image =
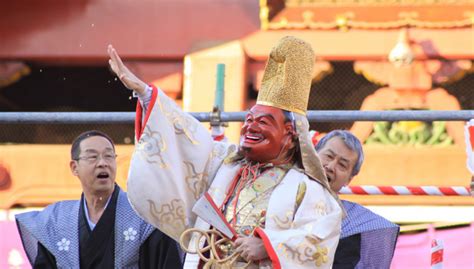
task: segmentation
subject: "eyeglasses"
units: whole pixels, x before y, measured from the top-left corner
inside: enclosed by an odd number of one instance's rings
[[[116,160],[117,156],[115,153],[106,153],[101,155],[97,154],[83,156],[73,160],[79,161],[77,160],[83,160],[91,164],[97,163],[100,160],[98,159],[102,159],[108,163],[114,162]]]

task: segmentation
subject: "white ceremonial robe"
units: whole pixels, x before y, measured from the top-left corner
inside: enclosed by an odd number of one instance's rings
[[[225,158],[237,151],[236,145],[213,141],[208,130],[190,115],[184,112],[160,90],[153,89],[153,96],[142,122],[142,107],[137,108],[136,136],[137,144],[131,162],[128,183],[128,196],[134,208],[140,216],[177,241],[185,230],[194,227],[209,230],[209,225],[192,212],[193,205],[207,190],[218,206],[222,204],[230,184],[240,167],[238,163],[224,162]],[[256,235],[263,240],[273,268],[331,268],[340,233],[342,211],[337,202],[321,184],[308,178],[303,172],[291,168],[281,182],[272,192],[266,214],[265,227],[256,229]],[[299,207],[296,201],[298,186],[304,184],[307,189]],[[197,263],[196,255],[187,255],[186,268],[196,268]],[[194,245],[192,238],[190,246]],[[193,258],[196,263],[192,264]]]

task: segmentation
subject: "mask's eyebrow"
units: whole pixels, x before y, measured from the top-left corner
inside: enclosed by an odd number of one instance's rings
[[[246,116],[247,118],[250,115],[255,118],[266,117],[268,117],[274,120],[276,119],[274,117],[273,114],[269,113],[261,113],[257,111],[256,113],[252,112],[253,111],[248,111],[248,112]]]
[[[266,117],[270,118],[274,121],[276,121],[273,115],[269,113],[265,113],[261,114],[257,114],[255,117],[257,118]]]

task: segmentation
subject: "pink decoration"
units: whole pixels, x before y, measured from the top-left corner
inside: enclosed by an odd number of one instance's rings
[[[8,220],[0,220],[0,268],[31,268],[30,264],[24,252],[15,221],[6,219]],[[8,215],[8,211],[6,211],[7,215]],[[4,213],[4,211],[0,213]]]
[[[426,231],[414,234],[401,234],[398,239],[392,263],[391,269],[408,269],[431,268],[431,244],[434,239],[443,241],[444,246],[442,263],[443,269],[467,269],[474,268],[474,223],[466,227],[455,228],[439,230],[435,230],[432,226]]]

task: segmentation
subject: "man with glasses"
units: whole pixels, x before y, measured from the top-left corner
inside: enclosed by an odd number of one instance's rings
[[[392,260],[399,231],[399,227],[391,222],[360,205],[349,201],[342,200],[347,216],[342,220],[341,234],[341,238],[337,247],[334,260],[333,269],[365,268],[370,269],[372,268],[381,269],[389,268]],[[319,155],[331,187],[335,192],[339,192],[342,187],[348,185],[351,181],[359,172],[364,160],[364,155],[361,143],[353,134],[348,131],[342,130],[335,130],[330,132],[326,135],[317,143],[315,148]]]
[[[110,137],[101,131],[88,131],[78,136],[74,141],[71,148],[71,155],[70,168],[73,175],[79,178],[83,189],[83,193],[79,201],[64,201],[53,204],[47,207],[42,211],[37,211],[20,214],[16,216],[18,227],[24,247],[31,264],[35,268],[182,268],[177,244],[170,238],[142,220],[135,214],[129,203],[126,195],[115,182],[117,163],[114,145]]]

